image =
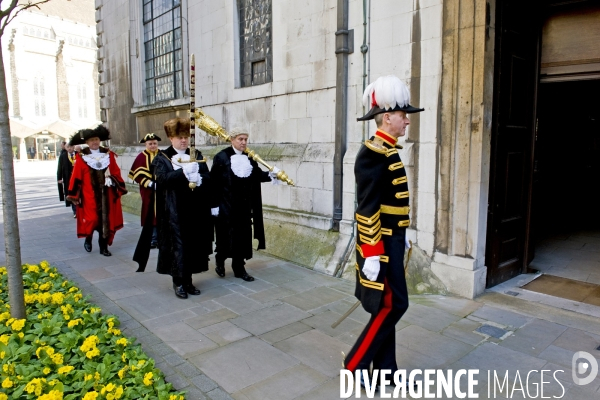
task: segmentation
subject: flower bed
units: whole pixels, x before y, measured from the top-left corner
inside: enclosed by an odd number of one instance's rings
[[[134,341],[123,336],[118,328],[119,322],[115,316],[101,315],[101,309],[93,306],[84,299],[80,289],[65,279],[46,260],[37,265],[23,265],[23,274],[27,319],[12,319],[9,310],[6,268],[0,266],[0,400],[21,398],[47,400],[151,399],[166,400],[184,400],[183,393],[173,391],[171,384],[165,382],[163,375],[155,366],[153,362]]]

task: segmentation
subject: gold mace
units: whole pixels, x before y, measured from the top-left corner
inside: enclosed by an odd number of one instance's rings
[[[194,112],[195,108],[195,58],[194,54],[191,54],[190,67],[190,158],[189,162],[196,162],[195,145],[195,116]],[[190,182],[188,187],[193,191],[196,187],[196,182]]]
[[[218,137],[228,142],[231,142],[231,137],[226,130],[211,117],[205,113],[201,108],[196,108],[194,117],[196,126],[210,135]],[[254,160],[263,165],[270,171],[273,172],[273,167],[266,162],[253,150],[246,148],[245,152],[249,158]],[[291,186],[295,186],[293,180],[281,169],[276,175],[277,179],[281,180]]]
[[[343,315],[335,322],[330,327],[335,329],[343,320],[344,320],[361,304],[360,300],[359,300]],[[412,241],[409,240],[410,246],[409,251],[408,249],[407,259],[404,268],[405,275],[412,253],[413,245]]]

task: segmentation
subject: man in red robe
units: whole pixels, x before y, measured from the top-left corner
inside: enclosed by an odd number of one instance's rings
[[[87,252],[92,252],[92,240],[94,229],[100,233],[98,241],[101,255],[112,256],[107,247],[112,244],[116,231],[123,227],[123,217],[120,199],[122,195],[127,193],[120,169],[116,161],[115,154],[107,148],[100,146],[100,141],[110,140],[110,132],[101,124],[97,128],[80,130],[71,139],[69,145],[73,146],[86,143],[88,147],[82,150],[77,156],[70,182],[67,199],[77,205],[77,238],[85,238],[84,247]]]
[[[143,228],[134,253],[133,260],[139,263],[138,272],[144,272],[150,253],[150,249],[157,248],[157,239],[156,216],[155,199],[156,183],[153,179],[154,168],[152,162],[158,153],[158,143],[162,139],[153,133],[148,133],[139,142],[145,144],[146,149],[137,156],[129,172],[128,177],[139,184],[139,190],[142,201],[141,218],[141,224]]]

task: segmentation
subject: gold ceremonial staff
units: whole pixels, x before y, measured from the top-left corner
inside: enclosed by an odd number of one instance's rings
[[[195,117],[196,126],[212,136],[216,136],[228,142],[231,142],[231,138],[227,131],[223,128],[211,117],[203,112],[202,108],[196,108],[194,117],[193,115],[192,120],[193,122]],[[246,148],[245,152],[248,156],[250,158],[265,166],[269,171],[273,172],[273,167],[267,163],[254,151]],[[277,179],[281,180],[291,186],[295,186],[293,180],[289,178],[285,171],[281,170],[276,174]]]

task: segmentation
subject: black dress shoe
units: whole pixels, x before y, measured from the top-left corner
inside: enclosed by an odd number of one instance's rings
[[[157,242],[152,242],[150,248],[153,249],[157,248]]]
[[[92,250],[92,243],[87,241],[85,241],[84,244],[84,248],[87,252],[91,252]]]
[[[173,285],[173,289],[174,287],[175,294],[178,298],[187,299],[188,297],[188,295],[185,290],[183,286],[184,285],[178,286],[177,287],[174,283]]]
[[[221,278],[225,277],[225,271],[224,266],[216,266],[215,270],[218,276],[223,277]]]
[[[200,295],[201,293],[201,291],[191,284],[189,285],[182,286],[187,294],[192,295]]]
[[[245,281],[250,282],[256,280],[252,276],[246,273],[244,273],[244,274],[240,276],[236,276],[236,277],[244,280]]]
[[[100,254],[101,254],[108,257],[113,255],[112,254],[108,249],[102,249],[104,250],[100,250]]]

